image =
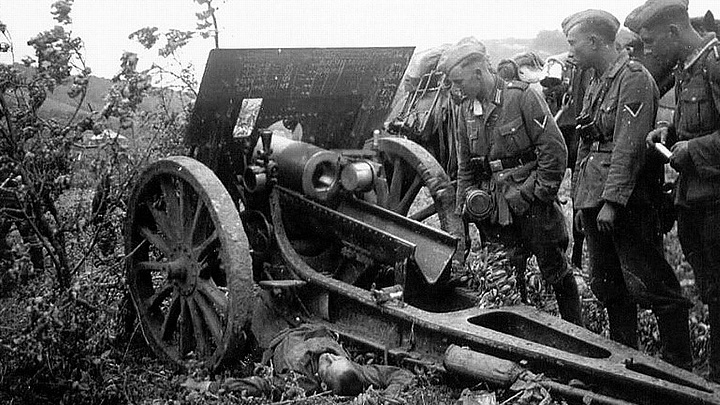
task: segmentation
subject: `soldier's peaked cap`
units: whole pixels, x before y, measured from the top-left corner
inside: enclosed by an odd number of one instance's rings
[[[661,15],[668,14],[674,11],[682,11],[687,12],[688,6],[688,0],[649,0],[632,11],[626,18],[624,24],[627,28],[634,32],[638,33],[641,28],[645,27],[654,20]]]
[[[447,74],[455,67],[463,61],[471,56],[477,56],[483,58],[487,58],[486,48],[480,41],[473,37],[466,37],[446,50],[441,56],[437,65],[437,69]]]
[[[571,28],[582,22],[589,21],[604,21],[610,25],[615,27],[615,31],[619,30],[620,24],[616,17],[606,11],[593,9],[589,9],[571,15],[565,18],[561,24],[564,34],[567,35]]]

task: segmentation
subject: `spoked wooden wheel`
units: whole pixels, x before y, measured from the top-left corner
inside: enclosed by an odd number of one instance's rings
[[[244,329],[249,316],[253,280],[248,243],[236,208],[226,189],[210,169],[199,162],[187,157],[173,157],[156,162],[144,171],[132,193],[126,221],[125,240],[127,258],[126,275],[130,293],[138,314],[145,337],[155,352],[166,361],[181,365],[190,359],[198,360],[211,370],[220,367],[243,350],[245,341]]]
[[[416,143],[403,138],[386,137],[379,139],[378,146],[383,167],[388,184],[388,193],[386,198],[380,198],[379,204],[383,207],[410,218],[442,229],[455,236],[462,237],[464,233],[461,217],[455,214],[455,190],[452,185],[449,177],[434,157],[425,149]]]

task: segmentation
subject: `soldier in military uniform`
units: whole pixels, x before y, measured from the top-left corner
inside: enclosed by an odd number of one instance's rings
[[[562,77],[546,77],[540,82],[544,87],[544,93],[548,104],[560,129],[568,149],[568,156],[567,167],[573,172],[577,161],[578,139],[576,128],[576,118],[581,109],[584,93],[593,74],[591,68],[580,69],[569,60],[569,51],[549,58],[546,64],[562,66]],[[573,227],[571,263],[578,268],[582,268],[582,258],[584,239],[584,234]],[[573,207],[573,215],[578,211]]]
[[[568,242],[567,230],[557,200],[557,193],[566,168],[567,150],[560,132],[541,94],[529,89],[528,84],[518,81],[506,82],[491,72],[484,45],[472,37],[461,41],[446,51],[438,62],[438,69],[444,72],[452,84],[451,91],[464,100],[460,108],[456,138],[458,161],[457,213],[469,216],[487,235],[492,235],[509,247],[518,247],[534,254],[545,280],[553,286],[562,318],[582,326],[581,308],[576,281],[566,262],[565,252]]]
[[[663,165],[646,160],[645,135],[652,128],[658,105],[658,89],[649,72],[638,62],[630,59],[626,51],[618,51],[613,43],[620,24],[611,14],[600,10],[586,10],[567,17],[561,24],[578,66],[594,68],[594,77],[586,91],[582,110],[579,117],[580,144],[573,191],[575,204],[579,211],[576,223],[585,231],[590,259],[591,289],[607,309],[611,339],[637,349],[637,305],[651,308],[658,319],[663,359],[686,369],[691,366],[688,320],[689,302],[682,296],[678,280],[664,257],[657,213],[652,204],[652,198],[660,183]]]
[[[627,27],[641,36],[645,47],[654,57],[671,64],[677,64],[675,71],[675,88],[677,104],[672,123],[658,123],[658,128],[649,133],[647,139],[649,146],[661,141],[671,148],[670,165],[680,173],[675,188],[679,239],[687,261],[691,264],[700,288],[703,301],[708,305],[711,329],[710,346],[710,379],[720,383],[720,335],[717,331],[720,326],[720,44],[713,33],[703,38],[691,27],[687,11],[687,0],[664,0],[647,2],[633,11],[624,22]]]

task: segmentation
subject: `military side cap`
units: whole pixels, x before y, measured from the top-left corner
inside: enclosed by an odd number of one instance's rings
[[[437,69],[447,74],[455,67],[470,56],[478,56],[486,59],[486,48],[480,41],[473,37],[466,37],[446,50],[441,56],[437,66]]]
[[[640,29],[646,26],[660,15],[666,14],[672,11],[683,11],[687,12],[688,4],[688,0],[647,0],[644,4],[634,9],[626,18],[624,24],[627,28],[636,33],[640,31]]]
[[[567,35],[571,28],[582,22],[589,21],[604,21],[610,25],[615,27],[615,31],[619,30],[620,24],[616,17],[606,11],[593,9],[582,11],[571,15],[565,18],[561,24],[564,34]]]

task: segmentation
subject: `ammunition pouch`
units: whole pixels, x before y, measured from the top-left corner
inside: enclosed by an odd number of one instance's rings
[[[489,179],[492,175],[494,173],[524,165],[536,161],[537,157],[534,150],[530,150],[520,154],[522,155],[492,160],[488,160],[486,156],[474,157],[470,158],[470,167],[477,178],[482,179]]]
[[[489,179],[493,171],[490,169],[489,162],[486,156],[479,156],[477,157],[471,157],[469,162],[469,166],[476,178],[477,179]]]
[[[522,193],[519,187],[510,185],[508,185],[504,191],[504,197],[511,212],[517,216],[521,216],[525,214],[530,207],[531,203]]]
[[[613,150],[615,145],[614,142],[604,142],[601,140],[597,141],[593,141],[591,145],[590,146],[590,152],[611,153],[612,153]]]

